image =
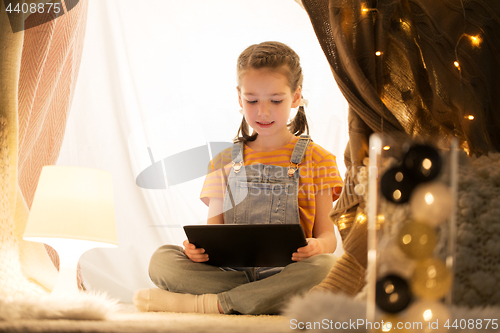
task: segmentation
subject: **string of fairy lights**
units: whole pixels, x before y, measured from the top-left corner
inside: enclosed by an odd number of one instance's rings
[[[464,27],[464,31],[455,44],[454,52],[455,54],[455,59],[452,64],[457,68],[459,72],[460,82],[463,83],[462,74],[462,69],[460,65],[459,56],[459,45],[463,39],[469,40],[470,45],[474,48],[480,48],[483,41],[481,34],[472,35],[465,32],[465,24]],[[364,14],[372,13],[379,14],[378,8],[370,8],[365,4],[361,4],[361,13]],[[466,11],[462,0],[460,2],[464,19],[464,22],[466,22]],[[470,114],[466,114],[464,118],[471,121],[475,119],[474,115]],[[409,28],[409,24],[406,22],[400,19],[401,25],[405,26],[407,31]],[[379,57],[384,53],[378,49],[375,53],[376,56]],[[478,29],[482,30],[479,26]]]

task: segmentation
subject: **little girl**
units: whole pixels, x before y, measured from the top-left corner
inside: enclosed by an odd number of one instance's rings
[[[324,279],[334,264],[335,258],[332,254],[337,246],[333,223],[328,216],[334,201],[339,197],[342,186],[334,155],[311,141],[308,135],[302,135],[308,128],[301,95],[303,77],[298,55],[289,47],[279,42],[266,42],[246,48],[239,57],[237,65],[238,84],[237,88],[243,119],[234,146],[218,154],[211,163],[201,194],[201,200],[209,206],[208,224],[239,223],[251,224],[268,223],[301,223],[309,245],[298,249],[292,256],[293,263],[283,268],[228,268],[216,267],[205,264],[210,254],[184,240],[184,248],[170,245],[161,246],[152,256],[149,269],[150,278],[160,289],[139,289],[134,296],[134,303],[140,311],[198,312],[205,313],[277,314],[293,295],[306,292]],[[296,116],[289,122],[291,108],[299,107]],[[254,130],[249,135],[249,126]]]

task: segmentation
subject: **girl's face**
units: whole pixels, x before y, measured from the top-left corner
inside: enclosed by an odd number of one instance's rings
[[[272,71],[268,69],[249,69],[241,78],[240,86],[238,89],[239,103],[243,110],[244,116],[248,124],[259,134],[258,138],[262,138],[266,137],[267,140],[282,140],[288,138],[290,134],[287,128],[291,108],[295,108],[299,105],[301,97],[301,90],[299,86],[296,91],[292,92],[287,80],[286,76],[276,71]]]

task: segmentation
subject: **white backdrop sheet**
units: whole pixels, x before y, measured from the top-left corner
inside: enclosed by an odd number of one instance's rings
[[[116,219],[119,244],[118,249],[94,249],[84,254],[80,261],[87,286],[93,290],[103,291],[124,302],[130,302],[135,289],[152,287],[147,270],[151,253],[162,244],[181,244],[184,239],[183,225],[205,223],[208,209],[198,198],[204,178],[200,177],[162,189],[145,189],[135,185],[138,175],[155,161],[159,161],[178,153],[213,142],[232,142],[241,121],[236,90],[236,58],[248,45],[268,40],[282,41],[292,47],[300,56],[304,74],[303,97],[309,101],[306,111],[313,140],[336,155],[340,171],[344,175],[343,153],[347,140],[347,104],[338,89],[305,11],[292,0],[191,0],[181,1],[159,0],[90,0],[87,27],[82,62],[72,107],[58,164],[88,167],[111,171],[113,179]],[[336,254],[343,253],[340,245]]]

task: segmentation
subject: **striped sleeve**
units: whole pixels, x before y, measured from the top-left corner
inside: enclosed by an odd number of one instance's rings
[[[229,174],[231,166],[231,148],[228,148],[220,153],[215,157],[210,162],[207,169],[207,174],[201,191],[200,198],[208,207],[211,197],[223,199],[225,194],[226,178]]]
[[[313,172],[313,180],[315,188],[319,191],[324,189],[331,188],[332,194],[332,200],[334,201],[338,199],[342,190],[343,182],[338,169],[335,156],[326,150],[317,145],[313,151],[313,155],[312,157],[313,163],[311,172]]]

